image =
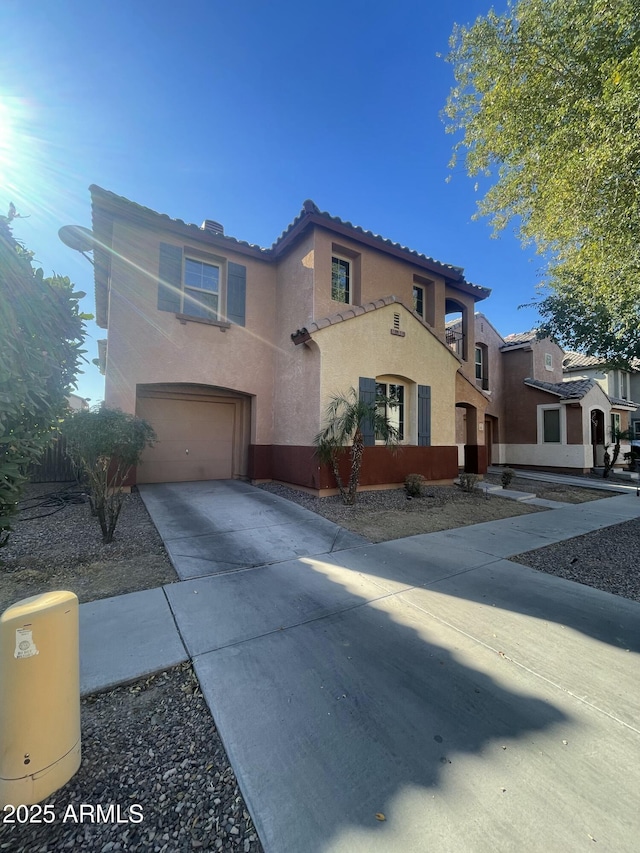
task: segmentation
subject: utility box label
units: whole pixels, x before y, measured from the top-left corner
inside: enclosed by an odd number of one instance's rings
[[[14,657],[18,659],[31,657],[36,655],[39,653],[33,641],[31,630],[24,628],[16,629],[16,642],[14,654]]]

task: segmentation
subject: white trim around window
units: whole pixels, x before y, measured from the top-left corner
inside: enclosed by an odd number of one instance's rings
[[[566,417],[566,408],[562,405],[553,404],[549,405],[539,405],[537,408],[537,443],[542,444],[565,445],[567,442]],[[545,440],[545,420],[548,431],[553,430],[552,417],[546,418],[545,412],[558,411],[559,441],[551,440]]]
[[[223,272],[219,263],[214,263],[195,257],[185,256],[183,262],[184,266],[183,275],[183,287],[181,313],[192,316],[215,321],[219,320],[221,315],[221,308],[220,301],[222,288]]]

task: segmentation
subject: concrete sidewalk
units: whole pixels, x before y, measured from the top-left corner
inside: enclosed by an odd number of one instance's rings
[[[637,680],[640,627],[640,604],[508,562],[507,557],[640,516],[640,499],[629,493],[593,502],[384,543],[304,555],[261,566],[194,577],[166,587],[81,606],[81,660],[83,693],[103,689],[191,658],[267,853],[410,853],[414,851],[578,851],[597,841],[599,850],[635,851],[638,834],[636,792],[640,786]]]
[[[516,478],[529,479],[593,489],[635,494],[640,486],[640,482],[634,481],[623,482],[613,481],[603,478],[561,474],[549,472],[524,469],[514,469]],[[489,466],[488,473],[498,475],[502,474],[504,468],[500,466]]]

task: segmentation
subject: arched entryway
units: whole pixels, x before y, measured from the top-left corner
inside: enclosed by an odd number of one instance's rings
[[[469,403],[461,402],[456,404],[456,411],[463,411],[462,430],[461,438],[464,443],[464,453],[463,468],[465,472],[470,473],[485,474],[487,469],[487,450],[484,443],[478,444],[478,435],[479,431],[484,437],[484,417],[479,425],[478,409]]]

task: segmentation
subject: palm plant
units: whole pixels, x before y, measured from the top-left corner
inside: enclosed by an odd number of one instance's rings
[[[356,390],[352,387],[346,394],[332,396],[325,412],[325,426],[314,438],[317,456],[322,463],[330,464],[344,504],[349,505],[355,504],[364,450],[364,438],[363,427],[366,423],[373,431],[377,439],[384,441],[387,446],[396,447],[399,440],[398,430],[391,424],[386,414],[387,407],[393,408],[398,403],[390,398],[378,396],[374,402],[368,403],[360,399]],[[350,471],[348,483],[345,487],[338,464],[346,452],[350,453]]]
[[[621,442],[631,440],[632,435],[630,430],[621,430],[615,427],[612,431],[612,438],[614,442],[613,453],[613,457],[609,453],[610,444],[605,447],[603,477],[607,478],[617,462],[620,452],[621,446]]]

